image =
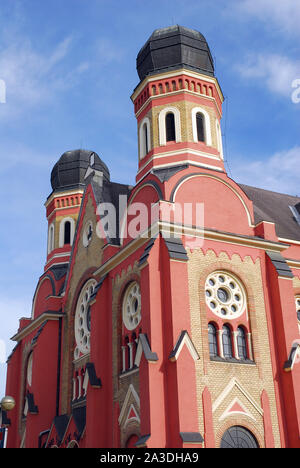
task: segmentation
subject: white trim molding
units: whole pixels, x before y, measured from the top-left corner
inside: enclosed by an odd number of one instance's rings
[[[166,141],[166,117],[168,113],[172,113],[174,114],[175,126],[175,139],[176,143],[181,142],[181,121],[180,112],[178,108],[176,107],[165,107],[160,113],[158,118],[159,120],[159,138],[160,146],[165,146],[167,142]]]
[[[217,118],[216,123],[216,127],[217,143],[217,147],[220,153],[220,156],[223,161],[224,159],[224,154],[223,147],[222,134],[220,124]]]
[[[54,237],[55,232],[55,228],[54,223],[51,223],[48,230],[48,239],[47,254],[49,255],[54,249],[54,241],[55,235]]]
[[[199,113],[203,115],[204,119],[204,124],[205,142],[207,146],[212,146],[212,141],[211,128],[210,117],[208,113],[204,108],[200,107],[194,107],[192,110],[192,120],[193,136],[194,142],[198,143],[197,125],[196,118],[197,113]]]
[[[132,395],[134,402],[135,402],[138,409],[139,411],[140,407],[140,400],[139,396],[134,387],[133,384],[130,384],[122,407],[120,413],[118,420],[119,424],[120,425],[121,425],[123,420],[126,413],[125,413],[127,408],[131,408],[131,404],[129,407],[130,400]],[[127,415],[129,414],[128,412]]]
[[[59,239],[59,246],[60,248],[64,247],[65,243],[64,245],[65,224],[68,222],[70,222],[71,226],[70,235],[70,245],[74,244],[73,243],[74,236],[75,232],[75,221],[74,219],[70,217],[66,217],[60,222]]]
[[[150,119],[146,116],[141,122],[139,128],[139,158],[140,160],[144,158],[149,152],[151,149],[151,144]],[[144,127],[146,124],[147,132],[147,147],[146,149],[146,144],[144,132]]]

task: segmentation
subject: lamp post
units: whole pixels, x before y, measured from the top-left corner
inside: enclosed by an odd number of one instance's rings
[[[12,410],[15,406],[15,401],[13,397],[9,396],[6,396],[1,400],[0,405],[0,430],[2,427],[2,415],[3,411],[7,412]],[[4,435],[3,448],[6,448],[7,435],[7,431],[8,431],[7,427],[4,427]]]

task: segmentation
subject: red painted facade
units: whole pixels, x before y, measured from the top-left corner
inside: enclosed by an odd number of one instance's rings
[[[144,79],[132,96],[139,127],[148,115],[151,128],[151,144],[145,157],[140,158],[136,186],[130,189],[127,201],[127,222],[123,213],[120,230],[124,237],[115,242],[97,237],[97,232],[106,230],[96,210],[99,203],[95,189],[96,179],[88,179],[85,191],[75,189],[51,193],[46,204],[49,226],[54,225],[53,245],[49,248],[44,272],[37,285],[31,318],[21,319],[19,329],[14,337],[17,345],[8,362],[6,393],[16,399],[16,408],[9,414],[8,447],[151,447],[218,448],[227,429],[234,426],[242,427],[251,433],[260,447],[300,447],[300,404],[299,325],[295,308],[295,298],[300,292],[300,239],[282,239],[277,234],[277,224],[266,219],[257,223],[253,202],[242,188],[226,174],[215,128],[222,115],[222,95],[217,80],[186,70],[178,70]],[[231,276],[245,291],[245,307],[239,317],[217,315],[207,301],[206,281],[215,272]],[[159,113],[164,107],[181,109],[182,103],[187,108],[181,115],[181,141],[159,142]],[[190,109],[194,106],[208,110],[213,142],[193,141]],[[74,218],[74,232],[70,243],[61,245],[60,222],[69,217]],[[232,351],[231,359],[225,359],[220,349],[224,344],[224,325],[229,326]],[[237,335],[240,327],[244,330],[247,360],[240,359]],[[216,328],[216,357],[210,353],[208,327],[211,323]],[[254,285],[247,275],[248,262],[257,266],[260,275]],[[92,243],[83,245],[85,227],[90,219],[93,224]],[[257,378],[258,394],[246,380],[247,370]],[[136,202],[148,210],[148,216],[137,220]],[[203,203],[203,224],[198,225],[196,203]],[[175,241],[168,230],[177,231],[183,220],[184,229]],[[131,229],[145,233],[152,224],[153,235],[134,236]],[[180,207],[191,205],[188,219],[181,216]],[[159,217],[151,219],[151,210],[160,207]],[[93,290],[82,293],[90,280]],[[82,342],[76,335],[76,326],[82,335]],[[192,259],[199,254],[199,264]],[[199,266],[199,282],[195,282]]]

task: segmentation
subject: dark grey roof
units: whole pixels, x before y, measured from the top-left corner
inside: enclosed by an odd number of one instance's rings
[[[76,427],[78,431],[78,435],[81,437],[82,434],[86,424],[86,406],[81,406],[83,407],[73,408],[72,413]]]
[[[48,270],[52,271],[53,274],[55,278],[55,280],[59,281],[61,279],[65,276],[67,271],[68,265],[66,262],[65,264],[55,265],[54,265]]]
[[[95,152],[79,149],[78,150],[68,151],[63,154],[53,168],[51,175],[51,183],[53,191],[62,191],[85,186],[85,182],[84,178],[87,170],[93,158],[94,162],[92,166],[93,169],[103,172],[104,178],[109,181],[110,179],[110,174],[108,168]]]
[[[151,75],[162,72],[169,71],[185,67],[210,76],[214,76],[214,66],[213,61],[207,41],[200,32],[178,25],[155,30],[137,55],[137,69],[140,80],[143,80],[147,75]]]
[[[124,196],[128,200],[132,187],[128,185],[111,182],[104,182],[102,187],[93,180],[91,180],[91,183],[97,206],[101,203],[111,203],[115,207],[116,211],[116,218],[117,220],[122,218],[124,210],[127,208],[127,202],[120,205],[120,196]],[[118,245],[120,241],[119,236],[119,223],[117,223],[117,230],[115,238],[108,239],[110,243]],[[114,220],[112,220],[112,225],[115,225]]]
[[[289,206],[295,206],[300,203],[300,198],[298,197],[266,190],[260,188],[252,187],[245,185],[239,184],[242,189],[253,203],[254,209],[255,222],[256,224],[262,221],[267,221],[275,223],[275,227],[278,237],[288,239],[300,241],[300,226],[294,216]]]
[[[196,443],[200,444],[204,442],[204,440],[201,434],[197,432],[180,432],[180,436],[183,442],[186,443]]]
[[[56,416],[54,419],[53,423],[55,427],[59,440],[59,442],[61,442],[65,433],[67,427],[70,419],[68,415],[64,414],[65,415]]]

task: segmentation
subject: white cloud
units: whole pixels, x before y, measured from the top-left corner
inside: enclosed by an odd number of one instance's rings
[[[102,38],[97,41],[96,46],[96,50],[97,58],[100,64],[102,65],[114,62],[120,63],[124,60],[124,56],[127,51],[123,47],[108,38]]]
[[[236,66],[236,68],[242,77],[248,80],[258,80],[272,92],[286,97],[288,96],[292,97],[293,90],[292,85],[295,79],[300,78],[300,60],[293,60],[288,57],[274,54],[261,54],[249,56],[245,62]]]
[[[258,160],[251,162],[248,160],[236,165],[232,170],[234,179],[240,183],[258,187],[282,193],[286,193],[294,196],[296,195],[300,196],[299,180],[300,176],[300,146],[296,146],[288,150],[279,152],[278,152],[266,159],[262,160]]]
[[[299,26],[300,22],[300,4],[299,0],[244,0],[238,3],[238,9],[244,14],[250,15],[268,24],[269,27],[274,26],[289,36],[300,36],[300,30]]]
[[[40,51],[34,48],[30,40],[24,36],[20,36],[11,41],[7,42],[0,52],[0,79],[4,80],[6,87],[6,104],[0,106],[0,117],[6,118],[22,114],[37,105],[40,107],[46,103],[50,103],[57,98],[57,94],[73,86],[79,76],[89,68],[88,62],[76,64],[71,68],[69,64],[66,64],[70,54],[73,42],[73,38],[70,36],[53,46],[51,52]]]

